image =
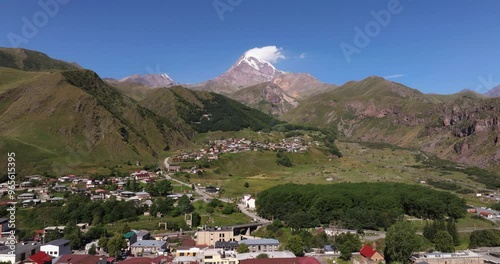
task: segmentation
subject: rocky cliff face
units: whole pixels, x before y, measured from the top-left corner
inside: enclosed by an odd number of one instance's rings
[[[362,81],[349,83],[330,92],[316,96],[304,101],[298,107],[283,115],[286,121],[311,123],[321,126],[336,126],[340,134],[352,140],[371,141],[380,141],[401,146],[420,149],[437,155],[441,158],[477,166],[491,168],[500,171],[500,138],[500,98],[483,99],[466,96],[456,96],[437,99],[433,96],[423,94],[398,84],[375,78],[369,78]]]
[[[246,105],[272,115],[278,116],[286,112],[294,107],[298,104],[296,100],[292,97],[285,93],[281,87],[271,82],[268,82],[245,88],[228,96]]]

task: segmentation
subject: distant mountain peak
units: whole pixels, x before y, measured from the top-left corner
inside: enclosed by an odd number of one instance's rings
[[[270,68],[273,75],[277,72],[284,73],[281,71],[276,69],[274,65],[268,61],[260,59],[251,55],[247,53],[246,53],[242,56],[241,56],[237,63],[236,63],[234,67],[236,67],[243,63],[245,63],[253,68],[258,71],[264,70],[268,70],[266,68]]]
[[[500,97],[500,85],[499,85],[486,92],[485,94],[486,96],[493,97]]]
[[[225,72],[216,78],[193,87],[195,89],[207,90],[225,94],[231,94],[247,87],[267,82],[271,82],[281,87],[289,95],[297,98],[318,93],[334,87],[334,86],[322,83],[315,78],[311,74],[299,73],[291,73],[279,70],[269,61],[260,58],[246,52]]]
[[[147,87],[154,88],[166,87],[176,85],[176,83],[168,74],[164,73],[160,73],[158,74],[143,74],[145,75],[136,74],[120,79],[119,82],[132,82],[139,83]]]

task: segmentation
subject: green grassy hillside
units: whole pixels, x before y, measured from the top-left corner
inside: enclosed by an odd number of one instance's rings
[[[35,51],[23,49],[0,48],[0,67],[7,67],[27,71],[38,71],[61,70],[74,70],[79,68],[77,65],[63,61],[53,59],[43,53]]]
[[[247,128],[254,130],[270,129],[278,121],[268,115],[219,94],[201,91],[194,91],[178,86],[175,87],[155,89],[145,99],[141,101],[140,105],[163,117],[167,118],[178,124],[180,119],[187,124],[193,129],[198,132],[221,131],[238,131]]]
[[[168,151],[193,146],[189,140],[199,131],[218,130],[262,129],[271,127],[273,118],[220,95],[193,92],[181,87],[159,91],[167,93],[160,97],[156,96],[138,103],[102,81],[96,73],[88,70],[78,70],[54,72],[28,72],[0,67],[0,148],[9,151],[15,151],[18,158],[18,169],[20,173],[41,173],[45,172],[58,174],[96,171],[100,167],[109,167],[130,162],[157,163]],[[204,115],[210,115],[208,120],[200,120]],[[5,157],[0,157],[0,161],[5,165]],[[162,107],[165,102],[168,106]]]

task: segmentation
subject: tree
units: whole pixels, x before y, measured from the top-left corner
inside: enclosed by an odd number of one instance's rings
[[[303,256],[304,254],[303,242],[300,236],[298,235],[292,235],[286,244],[285,248],[288,250],[292,251],[296,256]]]
[[[120,229],[121,234],[122,233],[123,234],[127,233],[131,231],[131,229],[127,223]]]
[[[88,254],[91,255],[96,255],[97,253],[96,245],[94,244],[93,243],[88,251]]]
[[[177,209],[179,209],[181,213],[182,214],[189,213],[193,212],[194,208],[191,203],[191,201],[187,195],[184,195],[178,199],[177,204]]]
[[[241,243],[238,245],[237,252],[238,253],[245,253],[249,252],[249,248],[248,245],[244,244],[246,243]]]
[[[269,258],[269,255],[265,253],[262,253],[256,256],[257,259]]]
[[[125,239],[123,238],[121,234],[117,233],[108,241],[106,245],[107,247],[107,251],[110,256],[116,256],[120,255],[122,249],[127,247],[127,243]]]
[[[453,244],[456,246],[460,245],[460,240],[457,228],[455,219],[451,218],[450,218],[447,223],[447,230],[453,239]]]
[[[83,237],[81,232],[78,226],[74,223],[69,222],[66,226],[64,230],[64,238],[70,240],[70,245],[72,249],[77,250],[75,249],[80,249],[82,246]]]
[[[198,227],[201,223],[201,217],[197,212],[193,212],[192,215],[192,226],[194,227]]]
[[[245,188],[249,188],[249,186],[250,186],[248,182],[245,182],[244,185]]]
[[[170,194],[172,190],[171,182],[167,180],[163,180],[156,182],[155,185],[156,192],[161,196],[166,196]]]
[[[44,238],[45,242],[48,242],[59,239],[63,237],[63,235],[57,228],[56,230],[47,232],[44,234]]]
[[[434,238],[434,242],[436,247],[436,250],[449,253],[454,252],[453,239],[453,238],[447,231],[441,230],[436,233],[436,234]]]
[[[416,233],[417,229],[411,222],[407,221],[400,221],[389,227],[387,232],[385,241],[386,245],[385,250],[385,258],[391,262],[395,262],[408,263],[409,259],[413,252],[418,250],[422,244],[422,239]]]
[[[358,236],[350,233],[345,233],[347,234],[341,234],[335,237],[335,243],[336,241],[338,247],[341,254],[340,258],[343,260],[347,261],[351,259],[351,253],[356,252],[361,248],[361,242]]]
[[[98,244],[100,248],[107,252],[107,245],[109,240],[108,239],[106,236],[104,236],[99,239]]]
[[[288,156],[281,152],[278,152],[276,155],[277,158],[276,163],[279,165],[287,167],[292,167],[293,165],[291,160]]]
[[[488,247],[495,247],[500,246],[500,231],[496,230],[476,230],[471,233],[470,237],[469,248]]]
[[[430,242],[434,241],[434,237],[437,231],[436,229],[436,225],[433,223],[426,222],[426,223],[423,230],[423,236],[429,240]]]

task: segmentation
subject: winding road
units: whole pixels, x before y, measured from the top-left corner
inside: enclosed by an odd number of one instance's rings
[[[251,211],[246,208],[244,204],[238,203],[238,207],[241,212],[251,218],[260,223],[265,224],[269,224],[272,222],[259,216],[254,212]],[[212,196],[203,191],[196,186],[195,187],[195,193],[202,197],[204,199],[213,199],[216,198]],[[188,183],[173,178],[167,175],[166,178],[177,183],[185,186],[192,187],[192,185]],[[233,203],[232,199],[226,198],[217,198],[220,200],[226,203]],[[168,172],[169,165],[169,157],[167,157],[164,161],[165,168],[166,168]]]

